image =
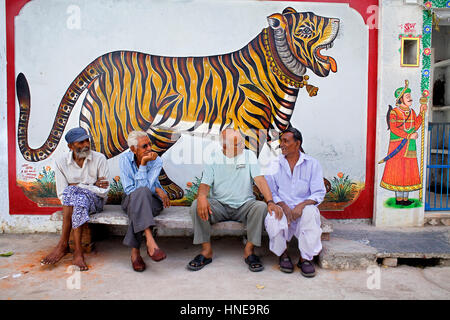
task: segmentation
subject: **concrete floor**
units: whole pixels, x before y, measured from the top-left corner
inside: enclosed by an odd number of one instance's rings
[[[80,289],[76,289],[75,274],[67,272],[72,260],[70,253],[54,267],[45,267],[40,265],[39,260],[52,249],[60,236],[53,234],[0,234],[0,253],[12,251],[16,254],[9,257],[0,257],[0,300],[31,299],[183,299],[193,300],[214,299],[276,299],[442,299],[450,299],[450,267],[439,266],[422,268],[403,265],[393,268],[380,267],[380,289],[369,289],[367,283],[370,276],[367,270],[345,271],[331,271],[318,268],[316,277],[311,279],[303,278],[297,268],[293,274],[286,274],[279,271],[276,258],[268,251],[267,238],[262,246],[256,253],[261,255],[266,269],[259,273],[250,272],[242,258],[242,239],[230,237],[213,240],[215,255],[212,263],[196,273],[185,269],[186,264],[198,253],[199,247],[192,245],[191,238],[157,238],[159,246],[166,251],[168,258],[161,262],[152,262],[148,256],[143,256],[148,268],[144,273],[136,273],[131,268],[129,250],[121,244],[121,237],[111,237],[96,244],[96,249],[85,257],[90,270],[79,274]],[[298,259],[298,254],[291,247],[295,263]]]

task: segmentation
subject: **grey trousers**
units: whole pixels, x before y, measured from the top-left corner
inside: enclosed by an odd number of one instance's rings
[[[121,205],[123,210],[126,211],[129,218],[129,224],[127,232],[123,241],[123,244],[130,247],[139,249],[143,238],[143,231],[148,228],[155,225],[154,217],[160,214],[163,208],[162,201],[146,187],[141,187],[132,192],[123,199]]]
[[[210,242],[211,225],[223,221],[237,221],[242,223],[247,226],[247,239],[256,246],[261,246],[261,237],[264,224],[264,220],[267,213],[267,207],[266,203],[262,201],[252,200],[247,201],[240,207],[236,209],[220,202],[215,199],[208,199],[212,213],[207,221],[202,220],[197,213],[197,200],[194,200],[190,208],[190,212],[194,227],[194,238],[193,243],[198,244]]]

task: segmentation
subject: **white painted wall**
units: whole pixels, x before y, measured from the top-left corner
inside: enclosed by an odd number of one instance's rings
[[[389,133],[386,122],[386,115],[389,104],[395,107],[394,91],[398,88],[404,86],[405,79],[409,80],[409,86],[412,91],[412,97],[414,101],[412,107],[417,115],[419,111],[419,99],[421,95],[420,87],[422,64],[422,59],[419,67],[400,67],[400,53],[401,41],[398,36],[404,32],[399,26],[406,23],[416,23],[416,33],[423,34],[423,28],[422,7],[414,5],[404,5],[402,0],[381,0],[379,40],[378,86],[377,128],[375,178],[375,194],[373,223],[377,226],[423,226],[424,208],[406,209],[393,209],[385,207],[384,202],[389,198],[394,197],[394,192],[383,189],[380,185],[384,170],[384,164],[377,164],[387,153],[389,142]],[[417,143],[417,154],[420,169],[420,128]],[[419,191],[409,193],[411,198],[419,198]]]

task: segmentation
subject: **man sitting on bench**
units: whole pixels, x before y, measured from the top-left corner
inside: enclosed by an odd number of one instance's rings
[[[270,239],[270,250],[280,257],[279,262],[281,271],[289,273],[293,272],[293,265],[287,251],[287,242],[295,235],[298,240],[298,246],[301,255],[297,265],[300,269],[302,275],[306,277],[315,277],[315,269],[312,260],[322,249],[321,240],[321,228],[320,213],[317,207],[323,200],[326,193],[321,167],[318,161],[304,153],[302,147],[302,135],[297,129],[290,127],[282,133],[280,146],[282,154],[270,164],[270,173],[265,175],[273,196],[274,201],[283,209],[284,215],[277,217],[269,213],[265,220],[265,227]]]
[[[68,251],[69,247],[68,243],[71,229],[73,229],[74,247],[73,264],[79,267],[81,271],[89,270],[84,260],[81,242],[82,230],[81,226],[89,221],[89,214],[102,211],[105,202],[109,191],[109,183],[107,179],[109,174],[106,158],[103,154],[90,150],[90,137],[84,128],[79,127],[69,130],[65,136],[70,152],[55,160],[55,175],[57,195],[63,206],[63,221],[61,238],[55,249],[40,262],[44,265],[56,264]]]
[[[264,177],[261,173],[256,156],[252,151],[244,150],[244,144],[240,133],[232,129],[227,129],[222,132],[221,138],[222,144],[222,150],[217,150],[211,159],[213,163],[205,165],[201,182],[198,192],[198,198],[191,205],[190,212],[194,227],[194,244],[202,244],[202,252],[187,264],[187,268],[195,272],[211,262],[213,254],[210,241],[211,224],[223,221],[231,220],[245,223],[247,227],[247,234],[248,240],[244,249],[244,258],[251,272],[262,271],[264,267],[258,256],[253,253],[254,246],[260,246],[263,227],[263,222],[268,210],[273,211],[278,215],[282,216],[282,210],[273,202],[270,190]],[[253,180],[268,203],[256,200],[253,193],[252,182]],[[206,198],[211,188],[211,198]]]
[[[170,206],[170,200],[160,184],[158,179],[162,166],[162,160],[156,153],[152,151],[152,145],[147,133],[140,131],[134,131],[129,133],[127,142],[130,150],[121,154],[119,163],[121,179],[124,191],[126,195],[122,202],[122,209],[127,212],[129,219],[129,226],[123,244],[132,248],[131,255],[131,260],[133,269],[138,272],[144,271],[146,266],[140,254],[140,248],[143,237],[143,233],[145,233],[147,248],[147,254],[155,261],[160,261],[166,258],[166,254],[159,248],[154,239],[150,227],[155,226],[154,216],[158,216],[164,207]]]

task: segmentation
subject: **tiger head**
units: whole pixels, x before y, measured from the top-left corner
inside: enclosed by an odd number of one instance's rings
[[[282,14],[276,13],[268,17],[270,27],[278,32],[283,31],[286,39],[287,44],[293,56],[305,67],[309,68],[317,75],[323,77],[327,77],[330,71],[337,72],[337,66],[336,62],[332,57],[322,55],[321,50],[331,48],[339,30],[339,19],[318,16],[311,12],[297,12],[291,7],[284,9]]]

